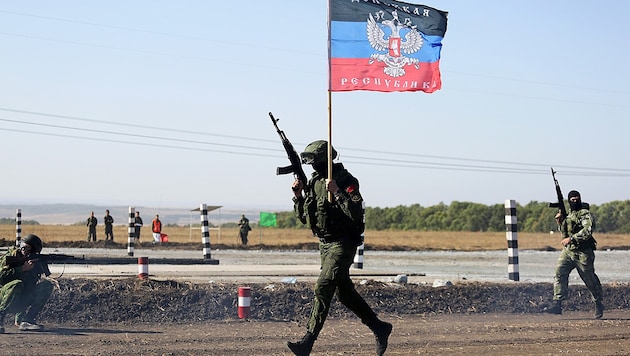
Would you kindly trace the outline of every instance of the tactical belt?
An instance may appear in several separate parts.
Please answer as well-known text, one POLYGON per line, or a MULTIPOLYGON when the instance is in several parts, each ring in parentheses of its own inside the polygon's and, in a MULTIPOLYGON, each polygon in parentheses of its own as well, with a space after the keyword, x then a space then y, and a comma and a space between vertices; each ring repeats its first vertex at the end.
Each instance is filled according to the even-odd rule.
POLYGON ((320 243, 327 243, 338 242, 342 240, 341 238, 330 237, 324 238, 320 237, 319 239, 320 243))

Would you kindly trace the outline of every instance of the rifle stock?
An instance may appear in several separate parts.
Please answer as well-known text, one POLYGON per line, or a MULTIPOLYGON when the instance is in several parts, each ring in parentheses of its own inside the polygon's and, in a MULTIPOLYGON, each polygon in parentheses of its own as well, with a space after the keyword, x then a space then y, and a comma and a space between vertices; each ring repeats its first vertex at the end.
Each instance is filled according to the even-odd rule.
POLYGON ((302 168, 301 160, 299 156, 286 136, 282 130, 280 130, 277 124, 278 119, 275 118, 271 112, 268 113, 274 126, 277 132, 281 139, 284 148, 290 161, 290 165, 283 167, 277 167, 276 172, 277 175, 283 175, 293 173, 296 178, 302 182, 302 184, 306 184, 308 180, 302 168))

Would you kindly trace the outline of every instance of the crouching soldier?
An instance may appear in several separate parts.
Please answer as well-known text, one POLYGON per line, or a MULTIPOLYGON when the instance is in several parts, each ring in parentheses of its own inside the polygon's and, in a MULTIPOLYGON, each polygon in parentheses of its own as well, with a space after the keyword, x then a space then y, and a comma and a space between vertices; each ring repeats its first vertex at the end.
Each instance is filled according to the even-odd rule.
POLYGON ((15 325, 22 331, 41 331, 44 327, 37 324, 36 318, 47 302, 55 286, 49 279, 41 279, 41 274, 50 275, 45 261, 39 261, 36 255, 41 252, 43 245, 42 241, 37 235, 29 234, 21 240, 19 248, 13 247, 0 258, 0 333, 5 333, 4 320, 7 313, 15 313, 15 325))

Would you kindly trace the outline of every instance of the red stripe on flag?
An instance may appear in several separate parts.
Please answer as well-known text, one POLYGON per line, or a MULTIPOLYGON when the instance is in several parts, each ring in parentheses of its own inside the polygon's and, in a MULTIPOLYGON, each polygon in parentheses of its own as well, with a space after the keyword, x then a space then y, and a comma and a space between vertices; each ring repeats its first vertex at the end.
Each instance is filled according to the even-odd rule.
POLYGON ((423 62, 419 64, 419 69, 412 65, 407 65, 403 67, 404 71, 404 75, 396 77, 386 74, 387 65, 382 62, 374 62, 370 64, 368 58, 331 58, 331 91, 342 91, 365 90, 386 92, 405 91, 422 91, 427 93, 431 93, 441 88, 441 78, 439 68, 439 60, 435 62, 429 63, 423 62))

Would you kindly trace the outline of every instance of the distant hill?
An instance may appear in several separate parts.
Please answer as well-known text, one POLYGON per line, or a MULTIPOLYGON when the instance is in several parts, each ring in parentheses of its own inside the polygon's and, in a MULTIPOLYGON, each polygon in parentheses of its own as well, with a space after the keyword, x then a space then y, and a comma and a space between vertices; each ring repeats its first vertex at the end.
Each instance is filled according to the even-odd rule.
MULTIPOLYGON (((48 225, 71 225, 77 223, 83 223, 93 210, 100 224, 101 224, 107 208, 115 221, 115 225, 127 225, 129 206, 105 206, 82 204, 23 204, 18 206, 14 205, 0 205, 0 218, 6 218, 15 219, 17 208, 21 209, 22 221, 31 220, 48 225)), ((159 214, 163 224, 187 225, 200 223, 200 212, 188 209, 174 208, 161 208, 159 209, 139 206, 134 210, 139 211, 145 225, 150 223, 156 214, 159 214)), ((241 214, 245 214, 252 223, 259 221, 260 211, 253 209, 239 209, 235 208, 229 209, 222 207, 208 213, 209 222, 214 225, 236 222, 240 219, 241 214)), ((272 210, 264 210, 274 212, 272 210)))

